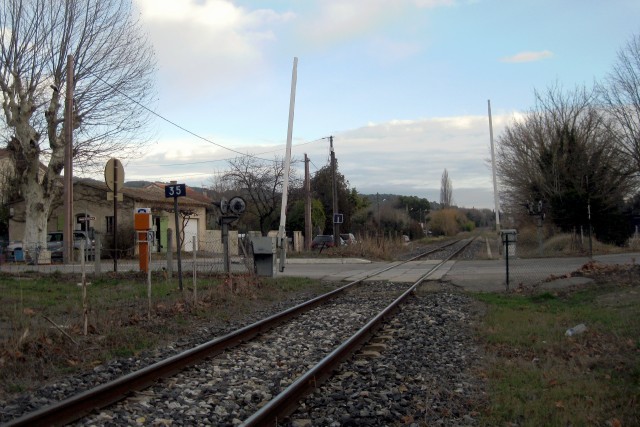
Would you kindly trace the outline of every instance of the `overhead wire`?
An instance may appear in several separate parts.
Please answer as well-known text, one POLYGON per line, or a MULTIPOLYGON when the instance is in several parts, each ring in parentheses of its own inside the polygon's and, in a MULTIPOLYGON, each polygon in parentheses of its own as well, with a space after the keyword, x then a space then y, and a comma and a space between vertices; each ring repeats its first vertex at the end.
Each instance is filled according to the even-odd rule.
MULTIPOLYGON (((168 167, 169 166, 175 166, 192 165, 199 164, 212 163, 226 161, 230 161, 235 158, 226 158, 224 159, 217 159, 201 161, 193 162, 174 163, 168 164, 159 164, 158 166, 168 167)), ((256 156, 272 153, 280 151, 286 149, 285 147, 279 149, 257 153, 255 156, 250 156, 257 159, 262 159, 256 156)), ((325 138, 320 138, 318 139, 294 145, 293 147, 298 147, 310 144, 316 142, 320 141, 325 138)), ((268 161, 273 161, 272 159, 268 161)))
MULTIPOLYGON (((155 116, 191 135, 206 142, 231 152, 256 159, 271 162, 275 160, 269 159, 258 157, 258 156, 279 151, 286 149, 286 146, 278 149, 262 152, 255 155, 244 153, 239 151, 215 142, 192 131, 165 117, 144 105, 112 85, 108 82, 88 69, 84 69, 89 73, 102 82, 134 103, 155 116)), ((157 165, 162 167, 175 166, 185 166, 199 164, 212 163, 222 161, 229 161, 234 159, 232 158, 225 159, 218 159, 202 161, 166 164, 157 165)), ((327 139, 329 137, 323 137, 310 141, 294 145, 294 147, 299 147, 327 139)), ((311 162, 315 168, 319 170, 317 166, 311 162)))
POLYGON ((309 159, 310 163, 317 169, 315 170, 320 170, 320 168, 319 168, 315 165, 311 159, 309 159))
POLYGON ((126 97, 128 99, 153 115, 180 129, 189 134, 206 142, 237 154, 254 158, 266 161, 274 161, 271 159, 266 159, 257 157, 248 153, 244 153, 210 140, 209 139, 197 134, 167 118, 154 111, 112 85, 88 69, 84 69, 89 73, 115 91, 126 97))

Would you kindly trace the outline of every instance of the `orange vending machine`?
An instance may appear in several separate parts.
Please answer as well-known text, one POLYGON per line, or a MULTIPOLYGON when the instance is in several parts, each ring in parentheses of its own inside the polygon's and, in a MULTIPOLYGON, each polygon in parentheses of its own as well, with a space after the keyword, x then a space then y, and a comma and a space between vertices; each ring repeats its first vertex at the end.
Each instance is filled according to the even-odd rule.
POLYGON ((140 270, 146 273, 150 270, 149 269, 150 245, 153 241, 152 222, 151 208, 136 208, 134 211, 134 227, 139 248, 139 262, 140 270))

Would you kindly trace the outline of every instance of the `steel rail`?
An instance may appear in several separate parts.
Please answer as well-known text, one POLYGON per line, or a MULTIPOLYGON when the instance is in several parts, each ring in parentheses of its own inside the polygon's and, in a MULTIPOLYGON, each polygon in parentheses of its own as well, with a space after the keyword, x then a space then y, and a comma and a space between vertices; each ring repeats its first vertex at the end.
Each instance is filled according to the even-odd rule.
POLYGON ((409 262, 441 250, 458 242, 456 240, 403 261, 381 269, 348 284, 254 323, 153 364, 106 383, 22 416, 3 424, 3 427, 12 427, 42 425, 51 426, 64 425, 77 420, 91 413, 125 398, 133 392, 147 388, 161 378, 169 376, 201 361, 243 343, 301 313, 322 304, 349 288, 370 278, 409 262))
POLYGON ((352 336, 295 381, 241 424, 242 427, 259 426, 276 426, 294 411, 299 406, 298 402, 330 377, 342 362, 347 359, 365 344, 376 332, 382 325, 384 321, 398 310, 400 305, 408 296, 414 292, 417 286, 453 257, 463 251, 474 239, 469 239, 464 246, 434 266, 414 283, 401 295, 352 336))

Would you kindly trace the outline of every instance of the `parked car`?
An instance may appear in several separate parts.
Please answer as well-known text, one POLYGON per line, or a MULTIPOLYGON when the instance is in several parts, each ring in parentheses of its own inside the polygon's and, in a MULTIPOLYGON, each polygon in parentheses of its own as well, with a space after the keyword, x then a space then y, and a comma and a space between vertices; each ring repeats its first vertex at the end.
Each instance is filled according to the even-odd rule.
POLYGON ((349 245, 357 243, 357 242, 354 235, 351 233, 344 233, 340 234, 340 235, 343 240, 344 240, 345 244, 349 245))
MULTIPOLYGON (((63 250, 64 246, 63 239, 63 232, 58 231, 56 232, 49 232, 47 236, 47 248, 51 253, 51 260, 62 260, 63 256, 63 250)), ((90 239, 88 233, 78 230, 73 231, 74 238, 73 249, 80 251, 82 241, 85 240, 85 252, 88 260, 95 259, 95 247, 94 240, 90 239)))
MULTIPOLYGON (((333 235, 317 235, 313 240, 311 244, 311 249, 321 248, 326 247, 333 247, 335 246, 334 242, 333 235)), ((344 240, 340 236, 340 246, 345 244, 344 240)))

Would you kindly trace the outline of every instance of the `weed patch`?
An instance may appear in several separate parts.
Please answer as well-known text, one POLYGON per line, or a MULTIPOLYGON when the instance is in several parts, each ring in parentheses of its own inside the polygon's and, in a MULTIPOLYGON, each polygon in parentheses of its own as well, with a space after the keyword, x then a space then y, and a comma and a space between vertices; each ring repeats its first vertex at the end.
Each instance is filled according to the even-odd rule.
POLYGON ((638 286, 603 284, 578 290, 555 293, 548 292, 532 295, 510 294, 478 294, 477 298, 487 304, 487 313, 479 332, 486 351, 484 373, 488 379, 490 402, 481 420, 485 425, 554 426, 579 425, 640 425, 640 415, 637 409, 640 398, 640 290, 638 286), (571 336, 564 335, 566 330, 580 323, 586 324, 588 329, 582 334, 571 336))
POLYGON ((19 277, 3 274, 0 278, 0 398, 31 389, 47 381, 92 367, 114 358, 134 356, 145 350, 173 342, 203 326, 222 328, 234 321, 242 321, 257 311, 302 294, 311 296, 328 291, 333 286, 308 279, 280 277, 274 278, 260 278, 249 275, 200 275, 196 291, 189 282, 180 292, 177 280, 166 280, 160 275, 152 278, 152 296, 149 300, 145 276, 141 274, 106 275, 90 279, 91 284, 87 286, 87 334, 83 333, 85 324, 81 282, 79 275, 46 275, 21 273, 19 277))

